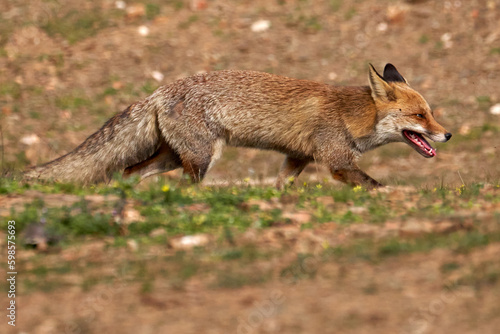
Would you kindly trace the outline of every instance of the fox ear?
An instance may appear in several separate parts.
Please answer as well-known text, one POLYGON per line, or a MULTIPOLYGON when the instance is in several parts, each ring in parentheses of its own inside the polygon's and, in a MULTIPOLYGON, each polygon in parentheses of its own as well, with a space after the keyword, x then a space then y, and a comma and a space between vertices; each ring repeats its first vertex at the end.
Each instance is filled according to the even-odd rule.
POLYGON ((369 73, 369 82, 372 93, 374 100, 380 99, 385 100, 389 100, 388 95, 392 95, 393 90, 383 77, 379 75, 375 69, 372 64, 369 64, 370 68, 369 73))
POLYGON ((385 66, 384 70, 383 77, 385 81, 390 82, 400 82, 408 84, 407 80, 398 72, 395 66, 389 63, 385 66))

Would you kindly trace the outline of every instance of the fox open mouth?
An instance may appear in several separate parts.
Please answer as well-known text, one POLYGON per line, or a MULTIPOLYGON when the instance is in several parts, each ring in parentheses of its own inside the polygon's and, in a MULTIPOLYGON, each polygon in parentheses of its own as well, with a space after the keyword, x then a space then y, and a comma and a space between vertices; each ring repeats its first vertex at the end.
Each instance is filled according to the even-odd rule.
POLYGON ((419 153, 423 156, 427 158, 431 158, 436 156, 436 149, 431 146, 421 134, 413 131, 407 130, 403 130, 402 134, 408 144, 412 147, 419 153))

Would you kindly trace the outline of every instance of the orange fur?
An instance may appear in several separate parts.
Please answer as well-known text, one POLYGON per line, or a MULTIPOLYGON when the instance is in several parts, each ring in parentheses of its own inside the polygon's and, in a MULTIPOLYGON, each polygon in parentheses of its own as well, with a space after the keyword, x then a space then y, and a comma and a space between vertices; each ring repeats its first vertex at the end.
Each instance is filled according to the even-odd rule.
POLYGON ((400 131, 407 129, 414 131, 425 130, 425 135, 434 140, 443 141, 446 131, 435 121, 427 103, 420 94, 412 89, 392 65, 387 65, 384 74, 393 81, 384 79, 371 66, 369 80, 371 86, 341 87, 252 71, 221 71, 195 75, 158 88, 152 95, 115 116, 74 151, 45 165, 33 168, 26 172, 27 177, 91 183, 108 180, 115 171, 125 169, 125 175, 138 174, 142 177, 177 168, 182 166, 195 182, 201 181, 212 164, 219 155, 223 144, 281 151, 287 156, 278 177, 277 186, 282 188, 290 178, 298 176, 308 162, 315 161, 327 165, 335 179, 352 184, 362 184, 372 187, 381 185, 357 168, 356 161, 366 151, 387 143, 406 140, 400 131), (423 114, 426 118, 417 118, 414 114, 423 114))

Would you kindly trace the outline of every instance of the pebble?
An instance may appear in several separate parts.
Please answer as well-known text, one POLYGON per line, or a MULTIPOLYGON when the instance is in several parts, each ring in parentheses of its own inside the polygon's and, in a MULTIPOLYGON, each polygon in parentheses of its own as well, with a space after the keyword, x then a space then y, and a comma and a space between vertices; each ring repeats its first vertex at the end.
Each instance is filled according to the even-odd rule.
POLYGON ((26 145, 30 146, 39 142, 40 140, 40 138, 35 134, 32 134, 25 136, 20 139, 20 142, 26 145))
POLYGON ((123 1, 116 1, 115 3, 115 7, 118 9, 124 10, 126 7, 126 3, 123 1))
POLYGON ((142 36, 148 36, 150 31, 148 27, 144 25, 138 27, 138 33, 142 36))
POLYGON ((198 234, 196 235, 191 235, 185 236, 171 240, 170 242, 171 246, 175 249, 190 249, 199 246, 203 246, 207 244, 208 244, 209 240, 208 236, 205 234, 198 234))
POLYGON ((151 74, 151 75, 155 80, 159 82, 163 81, 164 77, 164 76, 161 72, 157 71, 153 71, 151 74))
POLYGON ((498 103, 494 105, 490 108, 490 113, 493 115, 500 115, 500 103, 498 103))
POLYGON ((254 32, 262 32, 266 31, 270 28, 271 24, 272 23, 268 20, 258 20, 251 25, 251 30, 254 32))

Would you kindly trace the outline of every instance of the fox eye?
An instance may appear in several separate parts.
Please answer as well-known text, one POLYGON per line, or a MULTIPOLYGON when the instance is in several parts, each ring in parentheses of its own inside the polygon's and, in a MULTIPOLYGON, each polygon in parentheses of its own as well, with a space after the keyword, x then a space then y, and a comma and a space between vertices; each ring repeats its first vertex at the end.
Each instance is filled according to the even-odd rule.
POLYGON ((423 114, 417 114, 415 115, 419 118, 425 118, 423 114))

